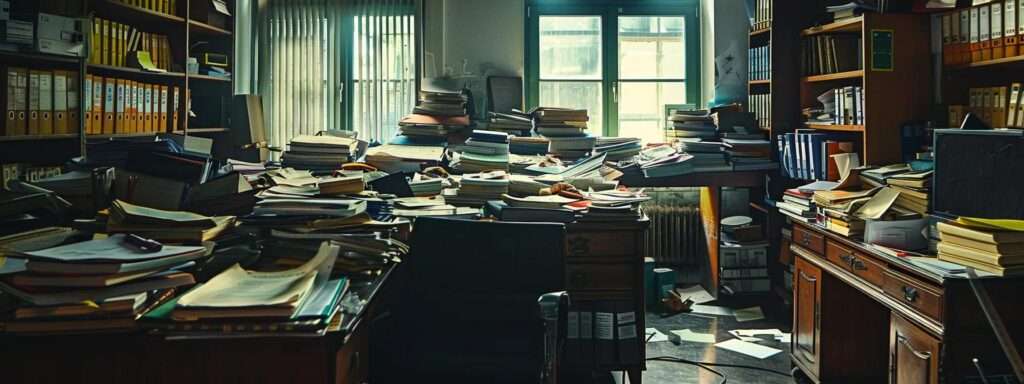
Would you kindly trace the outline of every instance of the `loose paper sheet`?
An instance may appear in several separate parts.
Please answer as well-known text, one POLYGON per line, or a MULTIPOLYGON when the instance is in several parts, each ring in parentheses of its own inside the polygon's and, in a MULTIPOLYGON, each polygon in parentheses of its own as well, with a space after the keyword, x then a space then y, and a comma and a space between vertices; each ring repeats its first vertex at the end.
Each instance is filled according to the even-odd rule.
POLYGON ((710 333, 700 333, 694 332, 688 329, 681 330, 676 330, 670 331, 674 334, 680 337, 681 340, 686 341, 700 343, 706 343, 711 344, 715 343, 715 335, 710 333))
POLYGON ((734 314, 733 310, 729 308, 707 305, 695 304, 691 306, 692 313, 695 313, 712 315, 731 316, 734 314))
POLYGON ((701 285, 695 285, 690 287, 684 288, 677 288, 676 291, 681 297, 685 299, 688 298, 697 304, 701 304, 715 300, 714 297, 709 294, 701 285))
POLYGON ((886 187, 883 187, 866 203, 854 214, 861 219, 879 219, 885 214, 899 196, 899 192, 894 189, 886 187))
POLYGON ((734 316, 738 322, 742 322, 760 320, 765 318, 762 310, 760 306, 753 307, 746 308, 734 310, 734 316))
POLYGON ((860 186, 861 182, 859 177, 860 171, 860 164, 859 155, 856 153, 840 153, 831 156, 836 163, 840 176, 840 182, 831 189, 846 189, 860 186))
POLYGON ((726 341, 715 344, 715 346, 760 359, 765 359, 781 352, 783 350, 768 347, 736 339, 731 339, 726 341))
POLYGON ((668 336, 661 332, 655 328, 651 327, 645 329, 645 340, 650 343, 655 342, 661 342, 669 340, 668 336))

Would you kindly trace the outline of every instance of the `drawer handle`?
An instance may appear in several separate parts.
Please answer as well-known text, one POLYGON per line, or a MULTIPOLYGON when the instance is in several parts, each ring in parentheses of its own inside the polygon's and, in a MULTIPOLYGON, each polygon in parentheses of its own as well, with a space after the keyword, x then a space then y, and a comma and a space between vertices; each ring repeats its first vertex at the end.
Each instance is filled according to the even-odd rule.
POLYGON ((854 258, 853 256, 849 254, 847 254, 839 256, 840 260, 848 264, 852 264, 854 258))
POLYGON ((908 338, 901 335, 897 335, 897 339, 900 344, 902 344, 912 353, 919 359, 924 360, 929 360, 932 356, 931 352, 925 351, 919 351, 912 346, 909 342, 908 338))
POLYGON ((903 295, 905 300, 909 302, 914 302, 918 298, 919 294, 916 288, 907 286, 902 286, 903 295))
POLYGON ((855 259, 853 259, 851 263, 851 267, 856 270, 865 270, 867 269, 863 261, 855 259))
POLYGON ((809 246, 811 242, 809 237, 805 235, 805 236, 802 237, 801 242, 804 246, 809 246))
POLYGON ((583 255, 589 253, 589 239, 580 237, 578 238, 573 238, 569 240, 570 253, 574 255, 583 255))

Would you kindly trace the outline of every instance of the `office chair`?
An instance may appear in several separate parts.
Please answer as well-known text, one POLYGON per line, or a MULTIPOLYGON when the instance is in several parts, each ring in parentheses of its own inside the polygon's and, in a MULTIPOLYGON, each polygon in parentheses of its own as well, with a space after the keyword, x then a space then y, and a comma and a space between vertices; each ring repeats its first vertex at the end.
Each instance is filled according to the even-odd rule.
POLYGON ((562 224, 540 223, 504 223, 425 217, 416 221, 411 241, 411 254, 403 260, 404 283, 390 307, 390 317, 373 322, 371 328, 371 383, 437 382, 508 383, 554 383, 557 355, 564 332, 552 333, 565 327, 565 311, 569 308, 565 293, 545 294, 563 289, 564 272, 565 230, 562 224))

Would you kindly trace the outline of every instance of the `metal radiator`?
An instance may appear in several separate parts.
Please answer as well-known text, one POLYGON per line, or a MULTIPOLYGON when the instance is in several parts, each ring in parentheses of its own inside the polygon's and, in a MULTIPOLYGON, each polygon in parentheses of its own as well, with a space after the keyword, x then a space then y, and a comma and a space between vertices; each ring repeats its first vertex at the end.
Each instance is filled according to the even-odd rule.
POLYGON ((698 206, 656 202, 652 204, 645 204, 643 208, 651 224, 646 236, 646 255, 655 259, 657 265, 686 266, 699 265, 701 260, 706 257, 706 244, 700 212, 698 206))

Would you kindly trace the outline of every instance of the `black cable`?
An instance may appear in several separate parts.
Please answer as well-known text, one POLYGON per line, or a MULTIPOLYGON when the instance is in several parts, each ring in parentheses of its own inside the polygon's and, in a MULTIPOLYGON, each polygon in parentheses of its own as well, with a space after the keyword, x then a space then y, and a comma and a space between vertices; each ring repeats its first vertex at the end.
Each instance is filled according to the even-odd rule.
POLYGON ((661 361, 678 363, 687 364, 693 365, 706 370, 720 377, 723 380, 718 384, 727 384, 728 380, 726 376, 720 372, 713 369, 708 366, 707 363, 696 362, 674 357, 655 357, 653 358, 648 358, 645 360, 652 361, 661 361))
POLYGON ((681 363, 685 363, 697 365, 701 364, 711 366, 733 368, 749 369, 773 373, 784 376, 790 376, 790 372, 784 372, 766 368, 753 366, 733 364, 702 362, 693 361, 671 356, 661 356, 659 357, 655 357, 647 358, 646 360, 664 361, 681 363))

